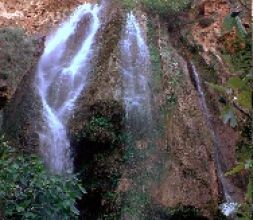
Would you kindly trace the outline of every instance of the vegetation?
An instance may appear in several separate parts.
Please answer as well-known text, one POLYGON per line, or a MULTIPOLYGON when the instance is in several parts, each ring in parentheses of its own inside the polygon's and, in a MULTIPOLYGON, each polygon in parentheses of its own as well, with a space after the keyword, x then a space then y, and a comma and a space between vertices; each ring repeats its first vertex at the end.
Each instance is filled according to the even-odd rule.
POLYGON ((107 144, 110 149, 121 143, 121 131, 117 126, 116 124, 111 121, 111 119, 105 116, 97 115, 99 116, 93 116, 89 119, 88 123, 84 125, 83 129, 81 130, 80 134, 77 135, 77 139, 80 141, 81 140, 87 140, 98 143, 102 143, 107 144))
POLYGON ((245 203, 238 205, 237 214, 238 219, 242 219, 247 220, 252 219, 253 209, 252 211, 253 195, 253 147, 250 133, 252 133, 252 125, 247 126, 248 121, 250 124, 252 120, 252 96, 253 76, 251 62, 251 33, 247 33, 241 22, 240 18, 231 14, 225 17, 223 26, 224 32, 230 32, 234 30, 236 31, 236 39, 233 45, 234 51, 225 51, 231 60, 230 64, 232 67, 232 71, 236 76, 231 77, 224 86, 213 84, 209 85, 221 94, 220 101, 223 105, 223 119, 225 123, 229 123, 233 127, 240 127, 242 130, 242 135, 243 141, 238 151, 239 152, 238 159, 240 160, 236 166, 231 171, 227 172, 227 175, 233 175, 247 169, 249 173, 249 182, 245 198, 245 203))
POLYGON ((123 0, 123 4, 128 8, 132 9, 133 8, 138 4, 141 4, 147 10, 153 12, 151 13, 156 13, 162 15, 167 15, 170 13, 175 13, 180 11, 183 10, 189 6, 190 2, 190 0, 123 0))
POLYGON ((152 11, 162 15, 166 15, 168 13, 173 13, 178 12, 186 8, 190 4, 190 0, 142 0, 144 7, 150 11, 152 11))
POLYGON ((34 155, 27 155, 19 153, 11 147, 1 137, 0 144, 0 211, 4 219, 23 219, 28 220, 32 219, 41 220, 45 219, 54 220, 78 219, 79 211, 75 208, 76 199, 80 199, 84 191, 76 175, 58 176, 54 175, 48 172, 39 158, 34 155))

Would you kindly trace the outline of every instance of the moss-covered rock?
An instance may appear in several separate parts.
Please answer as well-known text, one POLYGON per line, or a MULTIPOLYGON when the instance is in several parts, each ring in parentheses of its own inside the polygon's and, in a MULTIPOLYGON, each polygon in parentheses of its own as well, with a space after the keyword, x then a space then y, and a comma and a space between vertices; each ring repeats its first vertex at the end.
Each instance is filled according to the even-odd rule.
POLYGON ((119 143, 121 134, 124 124, 124 110, 122 104, 114 100, 100 100, 88 107, 87 118, 83 123, 83 127, 79 131, 74 134, 73 138, 72 138, 77 145, 81 145, 87 142, 93 142, 93 150, 98 152, 106 150, 111 148, 119 143))
POLYGON ((1 65, 0 72, 0 108, 3 108, 7 101, 12 97, 25 74, 29 71, 36 61, 36 41, 30 37, 26 36, 23 30, 18 28, 0 28, 0 67, 1 65))
MULTIPOLYGON (((6 133, 6 135, 13 145, 23 149, 30 153, 38 150, 38 145, 39 141, 38 130, 39 122, 41 119, 40 113, 41 105, 34 83, 35 79, 36 67, 38 60, 44 49, 44 37, 32 39, 22 34, 23 32, 11 30, 11 35, 7 35, 8 40, 6 44, 9 49, 5 52, 13 56, 12 65, 9 69, 10 72, 6 80, 6 83, 8 87, 8 103, 4 108, 2 131, 6 133)), ((9 31, 5 31, 5 34, 9 33, 9 31)), ((6 68, 10 65, 9 63, 6 68)))

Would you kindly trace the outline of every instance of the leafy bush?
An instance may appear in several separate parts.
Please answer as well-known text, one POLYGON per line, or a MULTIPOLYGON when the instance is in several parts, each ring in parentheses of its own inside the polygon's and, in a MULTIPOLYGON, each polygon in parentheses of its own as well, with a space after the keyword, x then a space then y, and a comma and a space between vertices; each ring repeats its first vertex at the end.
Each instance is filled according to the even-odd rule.
POLYGON ((136 5, 138 1, 130 0, 122 0, 123 6, 128 9, 130 10, 134 8, 136 5))
POLYGON ((252 85, 253 81, 251 59, 251 33, 247 33, 241 22, 240 18, 237 16, 233 16, 230 14, 224 18, 223 24, 223 28, 225 32, 231 32, 235 28, 237 35, 236 40, 233 45, 234 49, 234 52, 225 51, 225 55, 223 57, 227 63, 229 63, 231 67, 231 71, 236 72, 235 76, 231 77, 228 81, 225 86, 210 84, 210 86, 220 93, 225 100, 223 111, 223 119, 225 123, 230 122, 231 127, 235 127, 238 125, 236 115, 235 113, 237 109, 245 113, 249 118, 252 110, 252 85))
POLYGON ((184 9, 189 5, 190 1, 191 0, 142 0, 143 5, 149 10, 157 13, 163 15, 168 15, 169 13, 173 13, 178 12, 184 9))
POLYGON ((223 51, 223 56, 229 65, 230 64, 231 71, 235 72, 236 71, 243 73, 244 75, 248 74, 251 70, 252 65, 251 64, 252 60, 251 55, 251 48, 252 44, 251 33, 247 33, 246 29, 245 29, 239 16, 233 16, 230 14, 225 17, 223 23, 223 32, 226 33, 233 31, 235 28, 236 32, 236 38, 233 40, 229 42, 230 48, 230 50, 232 46, 232 51, 231 51, 227 50, 223 51))
POLYGON ((131 9, 135 7, 137 4, 141 4, 149 11, 162 15, 168 15, 171 13, 179 12, 180 11, 185 9, 190 4, 190 0, 123 0, 123 2, 124 6, 131 9))
POLYGON ((117 130, 112 123, 109 118, 102 116, 96 116, 98 117, 93 116, 90 120, 89 122, 84 128, 82 132, 82 137, 85 137, 92 141, 103 143, 115 143, 117 140, 117 130))
MULTIPOLYGON (((251 49, 252 45, 251 34, 247 32, 238 16, 239 13, 233 14, 233 13, 225 17, 223 24, 223 30, 226 32, 231 32, 232 30, 236 30, 236 41, 231 45, 234 47, 233 53, 226 51, 226 61, 233 66, 232 71, 236 74, 228 80, 225 86, 213 84, 208 84, 214 89, 221 94, 220 101, 223 105, 223 119, 226 124, 228 121, 233 128, 239 125, 236 111, 239 111, 244 116, 244 120, 239 121, 243 124, 248 121, 252 121, 252 95, 253 77, 251 61, 251 49)), ((231 170, 226 173, 226 175, 233 175, 245 170, 249 171, 249 181, 247 191, 245 195, 245 201, 237 206, 236 212, 238 219, 243 219, 248 220, 252 219, 253 212, 252 208, 253 196, 253 162, 252 141, 247 134, 248 138, 243 139, 245 153, 239 160, 238 164, 231 170)), ((249 128, 250 131, 253 128, 249 128)))
POLYGON ((80 199, 84 190, 81 186, 79 181, 75 175, 59 176, 53 175, 48 172, 39 158, 34 155, 24 155, 17 152, 12 148, 1 138, 0 143, 0 209, 5 219, 23 219, 28 220, 32 219, 41 220, 45 219, 54 220, 58 220, 77 219, 79 212, 75 207, 76 199, 80 199))

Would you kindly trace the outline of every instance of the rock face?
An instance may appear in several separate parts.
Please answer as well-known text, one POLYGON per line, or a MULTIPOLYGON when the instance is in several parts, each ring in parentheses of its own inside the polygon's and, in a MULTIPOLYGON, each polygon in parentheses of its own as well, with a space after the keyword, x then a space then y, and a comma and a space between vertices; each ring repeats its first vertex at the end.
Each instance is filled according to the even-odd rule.
POLYGON ((1 91, 0 96, 0 107, 3 108, 7 102, 8 100, 8 89, 7 82, 5 80, 1 80, 0 83, 0 93, 1 91))
POLYGON ((77 102, 77 107, 69 124, 70 130, 71 144, 75 151, 75 169, 79 172, 85 169, 82 178, 85 187, 88 193, 79 204, 81 211, 81 218, 86 219, 96 219, 107 213, 115 212, 114 206, 108 198, 106 198, 106 194, 113 191, 115 187, 115 181, 120 175, 120 166, 122 158, 122 151, 123 145, 121 139, 124 126, 124 109, 120 94, 121 88, 121 75, 119 71, 119 49, 118 45, 124 20, 124 14, 120 7, 114 3, 113 4, 107 2, 104 6, 101 17, 103 24, 97 36, 97 50, 94 52, 95 56, 93 65, 93 69, 90 74, 91 77, 88 83, 87 89, 81 95, 77 102))
POLYGON ((0 64, 1 68, 0 73, 0 79, 1 87, 0 91, 1 103, 1 109, 5 105, 8 100, 12 97, 16 90, 19 84, 22 80, 25 75, 36 62, 36 57, 38 57, 38 50, 37 45, 39 45, 38 41, 34 38, 26 36, 24 32, 20 29, 10 28, 2 28, 0 31, 0 52, 1 50, 0 59, 0 64), (19 57, 26 57, 22 59, 19 57))
POLYGON ((4 0, 0 4, 0 26, 2 27, 13 26, 23 28, 27 33, 34 34, 40 33, 47 34, 50 29, 60 22, 65 18, 80 4, 86 2, 97 2, 94 0, 63 0, 65 1, 57 0, 4 0))
MULTIPOLYGON (((163 158, 153 159, 163 163, 163 167, 160 171, 160 181, 151 181, 151 186, 150 190, 151 198, 151 203, 164 208, 174 208, 180 205, 192 207, 201 210, 201 214, 207 216, 213 216, 217 210, 219 189, 214 160, 212 157, 213 151, 213 144, 200 107, 197 93, 191 81, 186 62, 176 51, 172 46, 166 26, 158 19, 153 19, 151 28, 156 31, 152 38, 153 44, 157 48, 162 72, 158 91, 153 91, 155 111, 159 115, 164 115, 159 119, 160 123, 164 125, 163 129, 163 133, 155 142, 159 146, 156 150, 163 154, 163 158)), ((153 81, 157 80, 159 72, 153 71, 153 81)), ((151 57, 156 55, 151 53, 151 57)))
POLYGON ((37 91, 34 85, 35 78, 36 66, 40 56, 44 49, 44 38, 41 38, 36 41, 36 47, 34 55, 34 62, 30 68, 23 73, 23 77, 20 83, 15 87, 17 87, 13 96, 9 101, 9 103, 5 106, 4 111, 3 129, 10 141, 16 146, 25 151, 30 152, 38 152, 38 127, 41 120, 40 112, 41 104, 37 94, 37 91))
POLYGON ((77 107, 75 112, 73 118, 70 123, 70 131, 76 131, 82 127, 84 120, 89 114, 89 107, 100 101, 115 100, 120 102, 120 98, 121 94, 117 92, 119 87, 121 89, 121 76, 119 70, 119 58, 118 54, 119 52, 118 43, 120 39, 120 35, 122 27, 123 21, 123 13, 120 8, 116 5, 110 10, 111 4, 107 4, 102 13, 101 17, 106 19, 103 24, 101 28, 97 37, 97 42, 98 44, 97 51, 94 52, 95 56, 93 65, 93 69, 90 73, 91 77, 88 88, 84 91, 77 102, 77 107))

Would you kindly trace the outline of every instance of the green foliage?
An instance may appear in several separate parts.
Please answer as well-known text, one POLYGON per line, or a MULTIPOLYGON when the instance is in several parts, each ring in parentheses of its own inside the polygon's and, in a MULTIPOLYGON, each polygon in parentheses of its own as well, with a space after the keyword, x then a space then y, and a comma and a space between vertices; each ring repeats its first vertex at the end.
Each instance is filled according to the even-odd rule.
POLYGON ((161 15, 164 16, 181 11, 188 7, 190 3, 190 0, 123 0, 123 4, 126 8, 131 9, 132 9, 138 4, 142 4, 146 10, 153 12, 151 13, 156 13, 161 15))
MULTIPOLYGON (((249 179, 249 182, 245 196, 245 202, 237 206, 237 219, 240 220, 251 220, 253 216, 253 209, 252 205, 253 201, 253 180, 252 173, 249 179)), ((233 175, 238 173, 244 170, 249 170, 249 172, 252 172, 253 166, 253 158, 246 160, 243 162, 238 163, 232 170, 226 173, 226 175, 233 175)))
POLYGON ((189 6, 190 2, 189 0, 142 0, 142 2, 145 8, 150 11, 155 12, 161 15, 169 15, 169 13, 174 13, 183 10, 189 6))
POLYGON ((79 181, 75 175, 58 176, 51 174, 47 171, 39 158, 34 155, 26 155, 18 153, 1 138, 0 149, 0 209, 3 213, 3 215, 6 219, 31 220, 29 219, 44 220, 57 220, 78 219, 79 211, 75 208, 76 199, 80 199, 84 191, 79 181))
POLYGON ((246 90, 241 92, 238 94, 238 102, 240 105, 241 106, 247 109, 251 109, 252 107, 252 92, 250 90, 246 90))
POLYGON ((245 82, 238 77, 232 77, 228 80, 227 84, 230 88, 235 89, 245 89, 247 87, 245 82))
POLYGON ((230 78, 227 84, 227 87, 232 89, 233 90, 235 95, 236 95, 234 98, 237 103, 242 107, 250 111, 252 107, 251 92, 252 92, 251 85, 250 81, 246 78, 245 78, 234 77, 230 78))
POLYGON ((232 18, 230 14, 224 18, 223 27, 224 34, 225 33, 230 32, 235 28, 237 34, 237 38, 235 41, 231 42, 231 46, 233 47, 234 51, 232 54, 231 51, 223 51, 223 56, 224 60, 228 63, 230 68, 232 72, 239 72, 245 75, 246 75, 251 71, 252 65, 252 55, 251 57, 252 42, 251 33, 247 33, 239 17, 237 16, 232 18))
POLYGON ((226 97, 227 102, 225 106, 223 107, 222 116, 224 123, 230 123, 231 127, 235 127, 238 125, 235 112, 236 110, 234 105, 238 105, 244 109, 249 112, 252 108, 252 100, 251 98, 252 94, 251 83, 249 78, 231 77, 225 86, 218 85, 210 83, 208 83, 209 86, 226 97))
POLYGON ((95 130, 98 127, 110 130, 111 129, 113 129, 113 126, 109 119, 105 117, 93 117, 90 122, 90 128, 91 130, 95 130))
POLYGON ((238 173, 245 169, 245 164, 241 162, 237 164, 233 169, 226 173, 226 176, 233 175, 238 173))
POLYGON ((33 63, 35 49, 35 45, 34 41, 30 38, 25 36, 25 32, 21 29, 15 28, 0 28, 0 41, 1 45, 0 50, 0 78, 5 79, 9 79, 13 83, 15 83, 19 77, 23 75, 27 71, 30 69, 33 63))
POLYGON ((220 93, 225 94, 226 94, 226 88, 223 86, 212 83, 207 83, 211 88, 220 93))
POLYGON ((241 20, 238 16, 232 17, 231 15, 227 15, 224 19, 223 24, 223 28, 224 32, 231 32, 233 29, 234 27, 236 30, 236 32, 239 39, 244 39, 246 37, 247 33, 243 25, 242 24, 241 20))
POLYGON ((244 75, 245 76, 250 73, 252 65, 251 63, 252 59, 251 54, 251 38, 250 34, 248 34, 245 39, 244 41, 238 39, 234 42, 232 42, 233 46, 234 50, 235 49, 234 53, 229 52, 227 51, 223 51, 222 57, 229 66, 231 72, 238 72, 244 75))
MULTIPOLYGON (((213 85, 209 84, 212 88, 221 94, 225 100, 225 106, 223 109, 223 118, 225 123, 229 122, 232 127, 236 127, 239 123, 237 120, 235 112, 238 110, 245 116, 247 120, 244 120, 244 124, 248 120, 252 120, 252 87, 253 81, 251 60, 252 62, 251 53, 251 49, 252 45, 250 33, 247 33, 239 17, 230 15, 226 16, 223 23, 223 28, 224 32, 230 32, 235 28, 237 35, 237 40, 232 45, 233 47, 231 51, 226 51, 222 58, 231 66, 230 70, 236 74, 236 76, 230 78, 224 86, 218 85, 213 85)), ((237 215, 238 219, 251 220, 253 211, 252 208, 253 191, 252 187, 253 181, 253 161, 252 144, 248 144, 252 141, 248 134, 244 138, 242 134, 243 142, 243 146, 240 150, 244 151, 237 165, 225 174, 228 175, 233 175, 245 170, 248 170, 250 174, 248 189, 246 193, 244 203, 238 205, 237 210, 237 215)))
POLYGON ((138 1, 136 0, 122 0, 122 2, 123 6, 129 10, 132 10, 136 5, 138 1))
POLYGON ((121 138, 117 137, 120 136, 120 131, 117 131, 117 130, 114 125, 109 118, 102 116, 93 116, 85 127, 82 132, 82 137, 86 137, 92 141, 104 143, 109 142, 112 144, 116 143, 121 138))

